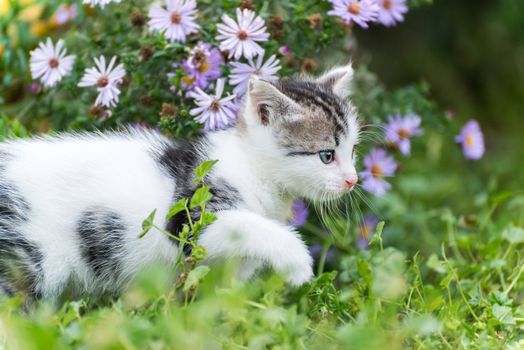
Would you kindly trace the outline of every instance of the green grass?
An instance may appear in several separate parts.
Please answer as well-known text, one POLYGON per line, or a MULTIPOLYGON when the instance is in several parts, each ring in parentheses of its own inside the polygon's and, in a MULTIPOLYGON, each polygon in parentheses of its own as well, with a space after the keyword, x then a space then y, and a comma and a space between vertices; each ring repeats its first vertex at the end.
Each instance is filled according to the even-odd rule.
MULTIPOLYGON (((444 238, 439 251, 431 254, 407 253, 398 241, 395 248, 385 243, 389 225, 371 241, 371 250, 359 250, 350 243, 345 247, 338 242, 336 261, 327 264, 336 270, 321 273, 311 284, 295 290, 289 289, 278 277, 268 272, 249 283, 240 283, 231 277, 235 267, 234 261, 222 268, 214 268, 201 282, 189 301, 182 294, 173 293, 172 284, 176 279, 169 270, 156 268, 139 278, 134 286, 118 300, 81 300, 67 302, 60 307, 42 304, 24 311, 21 299, 14 298, 1 303, 0 334, 7 349, 83 348, 94 349, 267 349, 397 349, 404 348, 427 349, 477 349, 520 348, 524 345, 524 308, 522 304, 524 281, 524 263, 523 259, 524 231, 521 226, 524 218, 524 195, 506 193, 489 199, 475 221, 456 217, 447 209, 431 219, 442 223, 443 232, 433 233, 444 238), (515 224, 509 224, 508 217, 519 218, 515 224)), ((332 222, 331 231, 341 230, 343 225, 332 222)), ((405 231, 406 236, 420 233, 405 231)))

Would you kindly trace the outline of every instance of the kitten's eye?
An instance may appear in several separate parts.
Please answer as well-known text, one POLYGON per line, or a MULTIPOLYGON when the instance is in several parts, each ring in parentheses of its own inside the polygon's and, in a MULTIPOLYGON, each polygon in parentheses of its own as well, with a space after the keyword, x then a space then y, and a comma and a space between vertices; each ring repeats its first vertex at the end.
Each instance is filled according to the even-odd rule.
POLYGON ((335 151, 333 150, 321 150, 319 153, 320 158, 323 163, 326 164, 332 163, 334 159, 335 151))

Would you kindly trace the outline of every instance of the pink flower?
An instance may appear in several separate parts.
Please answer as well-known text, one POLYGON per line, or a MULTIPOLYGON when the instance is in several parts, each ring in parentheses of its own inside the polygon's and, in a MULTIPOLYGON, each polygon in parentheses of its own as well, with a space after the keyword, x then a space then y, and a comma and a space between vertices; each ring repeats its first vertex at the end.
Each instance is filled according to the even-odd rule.
POLYGON ((242 56, 249 59, 255 56, 256 54, 263 55, 264 51, 262 47, 256 42, 263 41, 268 41, 269 35, 266 31, 266 27, 264 21, 260 16, 256 16, 254 12, 248 9, 241 10, 237 8, 237 22, 227 15, 222 16, 223 23, 219 23, 217 27, 219 35, 215 38, 221 42, 220 47, 222 51, 229 50, 229 58, 233 57, 238 60, 242 56))
POLYGON ((333 5, 333 10, 327 12, 328 15, 341 17, 347 25, 353 21, 363 28, 368 28, 367 22, 374 22, 378 17, 379 11, 380 9, 375 0, 329 0, 333 5))
POLYGON ((483 134, 477 121, 475 120, 471 120, 466 123, 462 129, 460 134, 455 138, 456 142, 462 144, 463 151, 466 158, 476 160, 480 159, 483 155, 485 151, 484 139, 483 134))
POLYGON ((285 46, 281 46, 278 50, 279 53, 283 56, 285 56, 289 55, 290 51, 290 50, 288 45, 283 45, 285 46))

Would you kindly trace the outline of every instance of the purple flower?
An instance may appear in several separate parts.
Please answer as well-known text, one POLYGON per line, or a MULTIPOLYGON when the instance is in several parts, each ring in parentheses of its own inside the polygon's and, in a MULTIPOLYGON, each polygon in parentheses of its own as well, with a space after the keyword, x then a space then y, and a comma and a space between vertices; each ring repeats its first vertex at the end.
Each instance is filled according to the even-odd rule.
POLYGON ((367 191, 373 193, 378 196, 384 195, 391 187, 391 186, 388 182, 384 180, 384 177, 393 175, 397 168, 397 164, 393 157, 388 157, 384 149, 373 149, 364 159, 365 170, 359 174, 363 180, 362 187, 367 191))
POLYGON ((190 115, 197 116, 196 121, 204 124, 204 131, 212 131, 218 129, 224 129, 229 126, 234 124, 236 120, 236 106, 232 101, 235 97, 235 95, 230 95, 226 97, 222 98, 224 87, 224 79, 218 79, 215 96, 209 95, 196 86, 194 93, 190 91, 189 96, 195 99, 195 102, 198 107, 191 110, 190 115))
POLYGON ((150 18, 149 25, 150 30, 156 30, 162 33, 165 33, 166 38, 172 42, 176 41, 181 42, 185 42, 188 35, 198 32, 199 25, 195 21, 198 14, 196 0, 166 0, 167 10, 157 5, 153 5, 150 9, 148 14, 150 18))
POLYGON ((414 136, 422 135, 422 129, 419 128, 422 119, 417 115, 412 113, 406 115, 402 117, 399 112, 394 116, 388 116, 388 125, 385 125, 385 132, 386 140, 396 145, 404 156, 410 155, 411 145, 410 138, 414 136))
POLYGON ((215 38, 221 42, 220 47, 222 51, 229 50, 229 58, 234 57, 237 61, 242 55, 248 59, 253 58, 256 54, 263 55, 264 50, 256 41, 268 41, 269 35, 266 31, 266 27, 263 19, 259 16, 255 17, 255 13, 248 9, 241 10, 237 8, 237 22, 227 15, 222 16, 223 23, 219 23, 217 27, 219 35, 215 38))
POLYGON ((360 228, 358 242, 358 247, 362 249, 366 249, 369 248, 369 243, 371 236, 374 232, 376 226, 378 222, 378 219, 372 216, 367 216, 362 224, 360 228))
POLYGON ((254 63, 252 59, 248 59, 248 63, 234 62, 231 63, 232 68, 229 76, 230 84, 234 85, 235 87, 233 92, 238 96, 243 95, 247 90, 249 79, 253 76, 271 82, 277 81, 279 77, 275 74, 281 69, 280 61, 273 55, 263 64, 263 55, 259 55, 254 63))
POLYGON ((379 12, 378 17, 376 21, 388 27, 395 25, 395 24, 404 20, 404 14, 408 12, 408 7, 405 0, 376 0, 379 6, 379 12))
POLYGON ((471 120, 466 123, 462 129, 460 134, 456 136, 455 141, 462 144, 463 151, 466 158, 476 160, 480 159, 483 155, 485 150, 483 134, 477 121, 475 120, 471 120))
POLYGON ((307 221, 309 215, 309 211, 307 207, 305 202, 302 200, 295 200, 292 207, 293 213, 293 220, 291 224, 295 227, 300 227, 304 225, 307 221))
POLYGON ((183 70, 188 74, 182 80, 182 84, 190 89, 197 87, 204 89, 208 86, 209 80, 213 80, 219 78, 221 74, 220 65, 223 64, 223 58, 218 49, 212 47, 210 43, 199 42, 192 50, 188 59, 182 61, 183 70))
POLYGON ((367 22, 374 22, 378 17, 379 11, 380 9, 375 0, 329 0, 333 5, 333 10, 327 12, 328 15, 341 17, 347 25, 353 21, 363 28, 368 28, 367 22))

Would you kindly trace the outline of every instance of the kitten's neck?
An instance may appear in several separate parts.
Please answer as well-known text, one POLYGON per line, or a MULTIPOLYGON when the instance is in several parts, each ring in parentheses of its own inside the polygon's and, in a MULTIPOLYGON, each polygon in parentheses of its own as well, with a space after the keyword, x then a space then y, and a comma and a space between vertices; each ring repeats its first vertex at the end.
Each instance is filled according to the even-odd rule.
POLYGON ((264 149, 257 148, 252 141, 241 131, 236 128, 226 130, 208 134, 208 155, 210 159, 218 159, 219 161, 215 166, 216 175, 224 178, 238 189, 247 205, 252 210, 282 221, 290 218, 293 196, 282 188, 275 179, 274 174, 264 154, 264 149))

